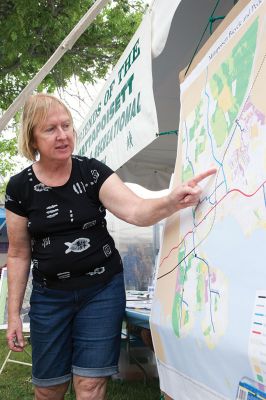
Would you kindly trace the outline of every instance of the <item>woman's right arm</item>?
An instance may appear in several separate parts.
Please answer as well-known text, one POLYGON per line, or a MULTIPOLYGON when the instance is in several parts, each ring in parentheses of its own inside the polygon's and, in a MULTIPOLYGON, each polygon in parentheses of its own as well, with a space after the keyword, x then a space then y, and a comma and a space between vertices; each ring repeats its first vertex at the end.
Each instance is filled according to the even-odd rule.
POLYGON ((28 221, 27 218, 20 216, 6 209, 6 219, 8 238, 9 244, 7 262, 8 290, 8 320, 7 339, 9 348, 14 351, 22 351, 25 345, 22 329, 22 324, 20 314, 29 274, 31 259, 31 249, 30 236, 28 232, 27 225, 28 221))

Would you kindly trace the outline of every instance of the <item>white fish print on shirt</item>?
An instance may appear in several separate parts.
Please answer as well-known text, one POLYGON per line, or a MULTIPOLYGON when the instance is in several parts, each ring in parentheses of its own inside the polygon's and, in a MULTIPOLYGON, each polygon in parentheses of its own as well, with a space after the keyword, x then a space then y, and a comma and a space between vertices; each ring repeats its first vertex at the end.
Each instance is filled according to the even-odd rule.
POLYGON ((88 222, 83 225, 82 229, 87 229, 91 227, 96 225, 96 220, 95 220, 88 222))
POLYGON ((74 221, 74 217, 73 212, 72 210, 69 210, 70 216, 70 221, 73 222, 74 221))
POLYGON ((50 245, 50 238, 48 237, 44 238, 42 240, 42 245, 44 248, 49 245, 50 245))
POLYGON ((110 257, 110 256, 112 253, 111 247, 107 244, 103 246, 103 250, 105 255, 107 258, 110 257))
POLYGON ((93 270, 95 271, 91 271, 87 273, 85 274, 91 276, 98 274, 101 274, 105 272, 105 267, 98 267, 93 270))
POLYGON ((36 185, 34 185, 34 190, 38 192, 47 191, 48 191, 53 188, 50 187, 45 185, 46 184, 40 183, 36 185))
POLYGON ((77 159, 78 161, 83 162, 84 160, 75 155, 72 155, 73 160, 74 159, 77 159))
POLYGON ((5 202, 12 201, 10 202, 14 201, 9 195, 5 194, 5 202))
POLYGON ((29 181, 33 181, 32 174, 33 176, 32 171, 30 167, 27 171, 28 173, 29 181))
POLYGON ((58 280, 59 279, 66 279, 70 278, 71 275, 70 272, 66 271, 67 272, 57 273, 58 280))
POLYGON ((86 192, 86 185, 83 185, 85 184, 81 181, 79 182, 75 182, 77 183, 73 184, 73 189, 77 194, 81 194, 85 192, 86 192))
POLYGON ((65 254, 67 254, 71 252, 82 252, 86 250, 90 247, 90 239, 88 238, 79 238, 77 239, 71 243, 72 242, 65 242, 64 244, 69 247, 65 250, 65 254))
POLYGON ((35 238, 32 238, 31 241, 31 246, 32 252, 34 249, 34 245, 35 247, 36 242, 35 238))
POLYGON ((97 183, 99 176, 99 172, 96 170, 91 170, 91 173, 93 178, 93 182, 90 182, 91 185, 93 185, 97 183))
POLYGON ((54 205, 53 205, 46 207, 46 218, 52 218, 56 217, 59 213, 59 209, 57 207, 59 206, 56 204, 54 205))

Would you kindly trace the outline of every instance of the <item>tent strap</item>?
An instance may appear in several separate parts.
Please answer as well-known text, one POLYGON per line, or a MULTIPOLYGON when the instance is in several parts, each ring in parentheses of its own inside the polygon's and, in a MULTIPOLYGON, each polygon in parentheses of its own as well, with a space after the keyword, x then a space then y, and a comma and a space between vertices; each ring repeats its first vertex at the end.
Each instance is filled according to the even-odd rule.
MULTIPOLYGON (((210 16, 207 24, 200 39, 196 48, 185 72, 185 77, 187 73, 197 53, 203 38, 210 24, 211 24, 211 28, 212 30, 213 19, 214 14, 220 2, 220 0, 217 0, 215 7, 214 7, 213 11, 210 16)), ((220 19, 219 16, 218 18, 220 19)))
POLYGON ((213 26, 213 23, 218 20, 222 20, 226 17, 224 16, 219 16, 215 17, 210 17, 209 21, 210 25, 210 36, 213 32, 213 28, 212 30, 213 26))
POLYGON ((174 134, 176 135, 178 134, 178 130, 172 130, 168 131, 162 132, 156 134, 157 137, 166 135, 170 135, 174 134))

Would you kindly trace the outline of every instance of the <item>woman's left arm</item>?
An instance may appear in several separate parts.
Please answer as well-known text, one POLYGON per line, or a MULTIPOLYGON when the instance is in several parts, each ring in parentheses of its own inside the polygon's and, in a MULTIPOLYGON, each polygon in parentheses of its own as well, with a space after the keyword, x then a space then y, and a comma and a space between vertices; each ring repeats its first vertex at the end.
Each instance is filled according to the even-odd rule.
POLYGON ((184 208, 197 205, 199 201, 202 190, 198 184, 202 180, 216 173, 216 169, 212 168, 196 176, 192 179, 185 183, 175 187, 168 195, 154 199, 144 199, 136 195, 131 189, 126 186, 116 174, 112 174, 102 185, 100 191, 99 196, 102 203, 109 211, 119 218, 134 225, 141 226, 150 226, 184 208))

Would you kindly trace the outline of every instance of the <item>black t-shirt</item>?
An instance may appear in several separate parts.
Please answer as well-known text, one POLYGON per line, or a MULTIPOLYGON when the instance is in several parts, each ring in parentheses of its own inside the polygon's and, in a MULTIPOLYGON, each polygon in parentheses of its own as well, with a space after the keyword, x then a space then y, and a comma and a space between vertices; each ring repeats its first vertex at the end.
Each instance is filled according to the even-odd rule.
POLYGON ((11 178, 7 186, 5 207, 16 214, 28 218, 28 228, 32 243, 32 253, 33 275, 35 280, 49 287, 59 289, 72 289, 86 287, 92 284, 109 280, 115 274, 122 270, 122 262, 113 240, 107 229, 105 217, 105 209, 99 199, 99 191, 103 183, 113 172, 110 168, 95 159, 78 156, 72 156, 72 170, 69 180, 63 186, 51 187, 45 185, 38 180, 31 166, 11 178))

